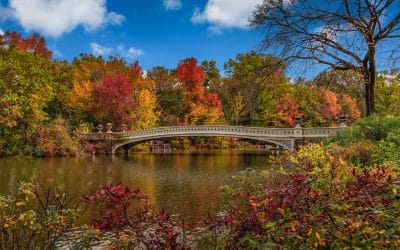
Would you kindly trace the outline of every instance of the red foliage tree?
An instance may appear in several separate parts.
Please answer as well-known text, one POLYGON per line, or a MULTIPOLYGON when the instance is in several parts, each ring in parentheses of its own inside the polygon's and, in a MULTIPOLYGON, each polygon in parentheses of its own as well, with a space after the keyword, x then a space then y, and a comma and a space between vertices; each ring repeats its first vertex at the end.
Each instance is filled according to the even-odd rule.
POLYGON ((117 77, 106 77, 101 83, 94 84, 93 89, 93 95, 95 106, 92 108, 96 118, 101 122, 111 122, 118 127, 124 124, 130 125, 133 122, 129 115, 133 108, 134 104, 132 95, 133 89, 133 84, 128 81, 126 77, 122 76, 117 77))
POLYGON ((191 103, 195 103, 202 102, 205 98, 205 89, 204 85, 207 77, 206 73, 203 68, 197 65, 197 59, 193 58, 188 58, 184 60, 178 65, 176 74, 177 80, 183 83, 183 88, 185 91, 185 98, 187 102, 191 103))
POLYGON ((207 96, 207 104, 208 106, 218 108, 218 110, 222 111, 222 102, 219 100, 218 95, 219 94, 213 93, 209 93, 207 96))
POLYGON ((28 53, 49 59, 52 55, 52 52, 47 48, 45 39, 37 33, 33 33, 30 37, 24 39, 19 33, 15 32, 7 31, 4 35, 0 35, 0 46, 6 46, 15 48, 21 52, 28 53))
POLYGON ((143 70, 138 61, 136 60, 130 67, 129 71, 130 77, 134 80, 141 79, 143 76, 143 70))

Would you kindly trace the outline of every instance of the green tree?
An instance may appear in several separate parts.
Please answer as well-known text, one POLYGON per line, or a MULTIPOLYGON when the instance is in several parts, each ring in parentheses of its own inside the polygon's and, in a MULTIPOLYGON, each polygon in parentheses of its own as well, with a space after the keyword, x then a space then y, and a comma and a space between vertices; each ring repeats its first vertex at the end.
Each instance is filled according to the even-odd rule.
POLYGON ((296 84, 294 94, 299 103, 298 111, 302 116, 302 125, 306 127, 320 126, 324 125, 325 120, 324 119, 321 112, 319 110, 321 105, 320 101, 320 97, 317 92, 316 88, 312 85, 308 84, 296 84))
POLYGON ((155 82, 155 93, 157 100, 157 110, 161 112, 160 115, 160 121, 161 125, 175 125, 178 118, 184 116, 184 111, 182 110, 183 98, 183 94, 182 89, 178 87, 177 80, 176 80, 174 71, 166 68, 162 66, 157 66, 150 69, 147 74, 147 78, 155 82))
POLYGON ((207 77, 205 83, 205 87, 210 90, 213 91, 214 91, 217 89, 221 82, 221 76, 219 71, 216 65, 216 61, 212 60, 210 61, 204 60, 203 62, 202 60, 201 66, 204 70, 206 73, 207 77))
MULTIPOLYGON (((229 94, 236 95, 240 94, 244 99, 244 114, 245 124, 254 125, 273 125, 274 109, 278 98, 282 97, 289 86, 288 82, 285 76, 285 65, 281 60, 271 55, 261 54, 252 51, 242 54, 238 54, 235 60, 231 59, 224 65, 226 75, 233 83, 229 82, 229 85, 223 83, 224 87, 230 88, 234 86, 235 91, 229 94)), ((226 100, 231 98, 225 97, 226 100)), ((236 99, 233 96, 232 100, 236 99)), ((229 111, 229 108, 224 109, 229 111)))
POLYGON ((400 114, 400 74, 394 72, 391 74, 387 74, 383 73, 378 76, 377 84, 376 110, 378 114, 383 115, 392 115, 396 116, 400 114))
POLYGON ((53 62, 40 57, 25 53, 20 53, 13 49, 0 49, 0 155, 32 154, 33 150, 33 135, 36 129, 48 117, 44 110, 48 103, 54 96, 55 77, 52 75, 58 65, 53 62))

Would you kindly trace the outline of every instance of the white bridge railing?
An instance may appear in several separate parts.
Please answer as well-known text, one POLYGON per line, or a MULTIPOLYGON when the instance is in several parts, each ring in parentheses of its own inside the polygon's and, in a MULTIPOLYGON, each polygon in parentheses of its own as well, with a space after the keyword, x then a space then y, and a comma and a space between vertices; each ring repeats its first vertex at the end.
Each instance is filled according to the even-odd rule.
POLYGON ((137 138, 158 135, 160 136, 165 135, 172 135, 197 136, 215 134, 223 136, 246 135, 257 137, 284 138, 302 137, 307 138, 323 138, 328 137, 340 130, 340 127, 326 127, 304 128, 277 128, 255 127, 233 126, 220 126, 194 125, 189 126, 181 126, 163 127, 148 129, 137 131, 115 132, 91 133, 82 135, 85 139, 94 140, 125 140, 133 138, 137 138))
POLYGON ((146 141, 175 137, 189 136, 207 136, 230 137, 234 137, 261 141, 273 144, 284 149, 291 151, 295 150, 297 144, 307 141, 312 141, 324 139, 332 135, 344 127, 328 127, 306 128, 299 127, 291 128, 276 128, 254 127, 232 126, 219 126, 196 125, 192 126, 184 126, 162 127, 137 131, 115 132, 111 131, 87 134, 82 135, 83 140, 95 142, 105 142, 109 147, 110 154, 115 154, 118 149, 123 147, 127 156, 129 148, 135 144, 146 141))

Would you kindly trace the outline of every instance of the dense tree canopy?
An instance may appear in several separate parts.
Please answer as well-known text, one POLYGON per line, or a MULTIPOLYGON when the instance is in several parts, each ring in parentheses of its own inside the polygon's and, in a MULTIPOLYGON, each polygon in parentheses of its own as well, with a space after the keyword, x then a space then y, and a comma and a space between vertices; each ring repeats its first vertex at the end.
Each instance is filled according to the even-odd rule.
POLYGON ((55 75, 55 63, 46 59, 40 58, 33 55, 24 53, 22 54, 14 50, 0 50, 0 155, 11 154, 20 154, 20 148, 28 148, 32 146, 32 136, 39 123, 46 121, 47 115, 44 109, 54 95, 55 75))
MULTIPOLYGON (((110 57, 106 59, 98 56, 82 54, 70 63, 52 60, 46 53, 45 41, 35 34, 33 40, 40 40, 37 52, 28 45, 20 45, 26 40, 16 33, 7 32, 0 50, 0 156, 21 154, 48 156, 76 154, 76 147, 71 136, 85 128, 93 131, 100 124, 113 123, 113 131, 122 129, 124 124, 129 129, 143 129, 159 126, 219 124, 283 127, 295 127, 295 117, 302 117, 302 126, 331 126, 337 124, 338 116, 347 115, 349 121, 353 122, 359 119, 362 94, 358 84, 360 75, 342 71, 331 71, 320 75, 314 80, 307 81, 299 79, 293 82, 286 76, 285 62, 274 56, 253 51, 240 54, 235 58, 227 61, 224 66, 224 74, 220 73, 215 61, 204 61, 199 65, 197 59, 192 57, 183 59, 172 70, 159 65, 145 73, 138 62, 128 63, 125 58, 110 57), (58 141, 68 146, 59 145, 58 141)), ((399 79, 397 71, 392 70, 378 75, 377 111, 385 115, 398 114, 399 79)), ((191 143, 220 143, 216 140, 204 140, 200 138, 191 143)), ((185 145, 192 141, 184 139, 177 144, 185 145)))

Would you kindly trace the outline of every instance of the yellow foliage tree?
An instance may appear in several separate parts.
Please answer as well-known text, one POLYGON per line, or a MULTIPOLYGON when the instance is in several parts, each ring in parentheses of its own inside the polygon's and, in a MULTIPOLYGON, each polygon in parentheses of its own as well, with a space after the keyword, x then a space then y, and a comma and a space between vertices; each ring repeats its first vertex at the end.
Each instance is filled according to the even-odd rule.
POLYGON ((91 82, 87 81, 82 81, 74 80, 73 83, 72 89, 69 96, 70 100, 70 107, 78 111, 87 111, 89 110, 91 105, 92 99, 93 86, 91 82))
POLYGON ((190 108, 189 118, 192 125, 213 125, 224 124, 225 122, 222 110, 218 107, 213 106, 209 106, 203 103, 191 103, 190 108))
POLYGON ((156 111, 156 96, 152 92, 147 89, 144 89, 139 92, 137 103, 137 107, 131 116, 135 121, 135 123, 132 128, 134 130, 138 130, 150 128, 155 127, 159 119, 160 112, 156 111))

